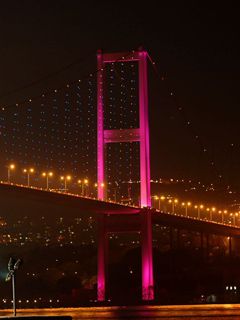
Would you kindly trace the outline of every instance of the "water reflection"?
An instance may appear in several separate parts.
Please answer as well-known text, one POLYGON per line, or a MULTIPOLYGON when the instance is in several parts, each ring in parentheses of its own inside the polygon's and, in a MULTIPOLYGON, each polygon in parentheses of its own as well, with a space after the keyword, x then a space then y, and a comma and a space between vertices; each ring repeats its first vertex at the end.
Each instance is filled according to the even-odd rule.
MULTIPOLYGON (((182 319, 187 320, 221 320, 240 319, 240 304, 226 304, 222 305, 202 305, 180 306, 155 306, 111 307, 74 308, 30 309, 24 309, 18 310, 17 315, 22 316, 31 316, 29 315, 38 316, 49 315, 53 316, 60 315, 68 315, 72 316, 73 320, 84 319, 123 319, 127 320, 133 318, 142 320, 146 319, 151 320, 151 319, 172 320, 182 319)), ((8 316, 12 315, 12 310, 7 309, 3 310, 0 310, 0 316, 8 316)))

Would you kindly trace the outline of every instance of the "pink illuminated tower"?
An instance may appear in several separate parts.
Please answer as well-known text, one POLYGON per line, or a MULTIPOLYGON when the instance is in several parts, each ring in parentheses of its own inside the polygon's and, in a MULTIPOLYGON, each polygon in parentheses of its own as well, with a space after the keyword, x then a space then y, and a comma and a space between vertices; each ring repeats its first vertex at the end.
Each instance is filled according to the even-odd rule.
POLYGON ((123 53, 103 54, 99 51, 97 56, 98 62, 98 68, 97 89, 98 87, 97 98, 98 111, 97 120, 97 149, 98 147, 97 154, 98 156, 97 161, 98 183, 98 199, 103 201, 105 197, 103 185, 105 180, 105 165, 104 161, 105 157, 105 144, 110 143, 140 141, 140 179, 141 183, 140 188, 140 197, 141 207, 151 207, 150 182, 150 164, 149 141, 148 101, 147 76, 147 51, 140 51, 129 53, 123 53), (140 123, 138 129, 110 130, 104 130, 104 91, 103 89, 104 85, 105 63, 124 62, 128 62, 130 61, 138 61, 139 67, 139 115, 140 123))
MULTIPOLYGON (((97 105, 98 109, 97 120, 97 163, 98 185, 98 200, 105 200, 105 196, 106 188, 103 188, 105 180, 105 146, 109 143, 132 142, 140 142, 140 204, 143 209, 141 213, 141 223, 142 245, 142 296, 143 300, 153 300, 153 277, 152 254, 152 234, 151 215, 147 208, 151 207, 150 180, 150 164, 149 141, 148 101, 147 72, 147 52, 143 50, 138 51, 123 53, 103 53, 99 50, 97 55, 98 67, 97 90, 97 105), (104 92, 105 64, 117 62, 130 62, 133 61, 138 62, 139 76, 139 128, 120 129, 108 130, 104 129, 104 92)), ((99 224, 100 231, 99 236, 98 261, 98 300, 102 301, 105 300, 106 250, 106 233, 104 230, 104 223, 102 220, 99 224)))

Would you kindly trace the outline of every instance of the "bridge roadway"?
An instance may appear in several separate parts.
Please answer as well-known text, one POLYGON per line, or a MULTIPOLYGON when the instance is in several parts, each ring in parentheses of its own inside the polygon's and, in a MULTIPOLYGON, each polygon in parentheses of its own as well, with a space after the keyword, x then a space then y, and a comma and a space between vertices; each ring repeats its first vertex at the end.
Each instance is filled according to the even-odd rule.
MULTIPOLYGON (((0 216, 8 221, 15 220, 16 218, 20 219, 26 216, 34 218, 44 216, 50 220, 54 220, 58 217, 71 218, 82 218, 92 216, 97 219, 98 214, 103 214, 106 221, 106 228, 111 232, 137 231, 141 230, 140 224, 141 222, 140 214, 142 210, 146 210, 146 208, 142 208, 124 205, 112 202, 106 202, 73 194, 54 191, 49 191, 37 188, 11 184, 0 182, 0 216)), ((154 209, 148 209, 152 216, 152 223, 181 229, 233 237, 240 237, 240 228, 232 225, 208 221, 180 215, 162 212, 154 209)))

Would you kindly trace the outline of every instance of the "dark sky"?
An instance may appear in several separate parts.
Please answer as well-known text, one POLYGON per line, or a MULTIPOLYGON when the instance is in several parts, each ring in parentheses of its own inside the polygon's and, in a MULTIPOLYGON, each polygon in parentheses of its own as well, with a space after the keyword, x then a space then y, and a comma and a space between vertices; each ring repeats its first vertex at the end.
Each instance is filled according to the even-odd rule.
POLYGON ((240 187, 239 103, 240 99, 239 88, 239 24, 237 7, 228 3, 222 5, 216 1, 207 2, 203 1, 149 1, 143 4, 133 1, 75 1, 71 0, 31 1, 16 1, 1 2, 0 11, 0 26, 1 32, 0 51, 1 55, 0 90, 0 104, 5 106, 19 101, 27 96, 38 94, 45 90, 75 79, 85 73, 96 69, 95 60, 95 53, 100 47, 105 51, 126 51, 138 48, 141 44, 155 60, 160 75, 166 79, 162 82, 150 67, 150 111, 151 131, 152 177, 188 177, 232 185, 235 189, 240 187), (37 85, 27 86, 36 81, 37 85), (173 98, 168 94, 174 92, 173 98), (71 63, 72 67, 64 68, 71 63), (49 73, 55 75, 48 78, 49 73))

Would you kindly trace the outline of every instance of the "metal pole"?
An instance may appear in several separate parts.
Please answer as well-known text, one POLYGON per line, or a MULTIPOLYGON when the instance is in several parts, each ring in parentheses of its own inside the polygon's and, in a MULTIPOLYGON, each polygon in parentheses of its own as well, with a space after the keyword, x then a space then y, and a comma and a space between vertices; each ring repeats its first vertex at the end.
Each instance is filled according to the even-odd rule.
POLYGON ((15 288, 15 276, 13 271, 12 278, 12 289, 13 305, 13 316, 16 316, 16 303, 15 288))
POLYGON ((10 169, 8 167, 8 183, 10 183, 10 169))
POLYGON ((29 172, 27 175, 27 185, 29 188, 30 183, 29 172))
POLYGON ((64 178, 64 179, 65 193, 67 191, 67 187, 66 178, 64 178))
POLYGON ((48 191, 48 174, 46 177, 47 189, 48 191))

